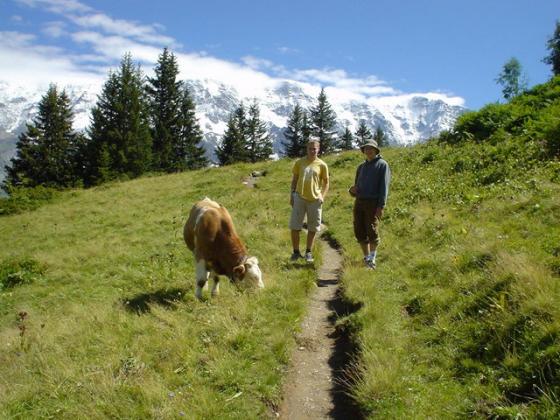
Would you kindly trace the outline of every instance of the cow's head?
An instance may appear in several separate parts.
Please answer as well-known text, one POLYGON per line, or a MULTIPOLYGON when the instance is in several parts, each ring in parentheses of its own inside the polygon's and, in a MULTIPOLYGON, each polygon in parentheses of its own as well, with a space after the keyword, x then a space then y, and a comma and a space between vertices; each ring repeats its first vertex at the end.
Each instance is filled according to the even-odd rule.
POLYGON ((241 282, 245 285, 249 287, 258 288, 264 288, 264 284, 262 280, 262 274, 258 264, 258 259, 255 257, 248 257, 243 264, 234 267, 233 272, 233 278, 235 282, 241 282))

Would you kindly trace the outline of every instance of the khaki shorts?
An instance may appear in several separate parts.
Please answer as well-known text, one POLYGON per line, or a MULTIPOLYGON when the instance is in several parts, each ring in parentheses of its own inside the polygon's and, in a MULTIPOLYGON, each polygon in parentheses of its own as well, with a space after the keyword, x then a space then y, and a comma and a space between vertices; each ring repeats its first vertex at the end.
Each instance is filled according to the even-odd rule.
POLYGON ((379 220, 375 215, 377 207, 377 200, 356 199, 353 211, 354 233, 358 242, 363 243, 368 243, 379 244, 380 240, 379 233, 379 220))
POLYGON ((318 199, 314 201, 308 201, 300 197, 299 193, 293 193, 293 204, 289 226, 290 229, 298 231, 302 229, 305 215, 307 215, 307 229, 311 232, 316 232, 320 231, 322 208, 322 202, 318 199))

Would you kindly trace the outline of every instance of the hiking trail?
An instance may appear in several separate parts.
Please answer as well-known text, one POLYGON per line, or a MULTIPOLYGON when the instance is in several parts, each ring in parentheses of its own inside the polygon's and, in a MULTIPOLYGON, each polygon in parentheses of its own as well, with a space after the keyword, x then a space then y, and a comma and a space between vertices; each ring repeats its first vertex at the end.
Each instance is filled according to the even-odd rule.
POLYGON ((277 414, 281 419, 359 419, 361 416, 346 393, 344 385, 344 369, 349 362, 351 349, 348 338, 335 329, 336 319, 349 312, 345 309, 339 293, 338 280, 342 266, 342 256, 328 241, 321 237, 322 249, 322 264, 317 271, 317 286, 310 295, 308 311, 301 325, 301 331, 296 338, 296 346, 293 353, 283 389, 283 400, 277 414))

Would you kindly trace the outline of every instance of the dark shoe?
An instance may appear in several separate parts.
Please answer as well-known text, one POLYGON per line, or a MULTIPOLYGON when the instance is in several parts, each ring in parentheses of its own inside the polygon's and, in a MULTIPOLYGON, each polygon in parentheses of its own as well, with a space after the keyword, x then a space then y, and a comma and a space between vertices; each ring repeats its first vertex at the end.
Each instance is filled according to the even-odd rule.
POLYGON ((306 252, 305 257, 306 262, 309 263, 313 263, 314 261, 314 260, 313 256, 311 252, 306 252))
POLYGON ((293 253, 290 258, 290 261, 296 261, 301 258, 303 258, 300 252, 298 251, 293 253))

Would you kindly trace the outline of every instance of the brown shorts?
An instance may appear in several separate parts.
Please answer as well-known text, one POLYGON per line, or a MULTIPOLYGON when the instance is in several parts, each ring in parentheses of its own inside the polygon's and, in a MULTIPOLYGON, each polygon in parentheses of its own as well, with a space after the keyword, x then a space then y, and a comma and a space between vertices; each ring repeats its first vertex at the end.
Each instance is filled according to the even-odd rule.
POLYGON ((358 242, 363 243, 372 243, 379 244, 380 240, 378 230, 379 220, 375 215, 377 207, 377 200, 360 199, 356 199, 354 204, 353 213, 354 234, 358 242))

